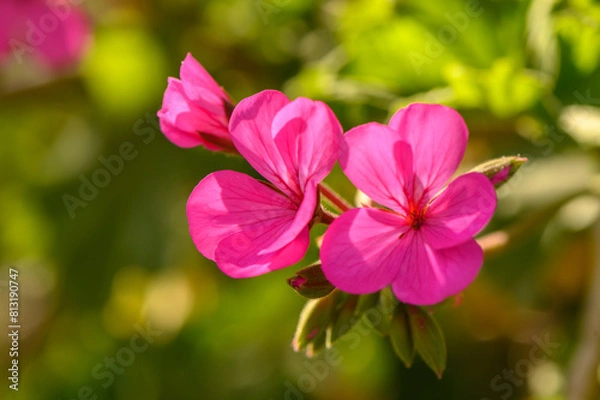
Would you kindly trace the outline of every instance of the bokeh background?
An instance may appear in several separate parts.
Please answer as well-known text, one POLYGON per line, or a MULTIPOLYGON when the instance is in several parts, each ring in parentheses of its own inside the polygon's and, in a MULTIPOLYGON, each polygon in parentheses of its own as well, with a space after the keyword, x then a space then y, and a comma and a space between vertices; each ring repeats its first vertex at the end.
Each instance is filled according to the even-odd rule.
MULTIPOLYGON (((67 62, 57 66, 44 61, 41 43, 19 58, 5 45, 0 71, 0 248, 2 304, 6 301, 8 267, 18 268, 21 300, 20 383, 18 394, 7 389, 8 356, 2 349, 0 397, 24 400, 119 399, 170 400, 203 399, 383 399, 599 399, 600 237, 600 6, 592 0, 351 0, 237 0, 63 1, 84 13, 88 26, 77 31, 85 43, 67 62), (388 340, 371 331, 338 344, 341 362, 332 366, 293 352, 290 343, 304 300, 287 286, 285 279, 318 257, 314 247, 300 265, 250 280, 231 280, 197 252, 187 232, 185 202, 194 185, 209 172, 224 168, 253 173, 244 160, 198 149, 175 148, 158 130, 156 118, 168 76, 178 76, 180 63, 190 51, 237 100, 266 88, 280 89, 291 97, 306 96, 327 101, 346 129, 372 120, 384 122, 397 109, 413 101, 441 103, 457 108, 467 121, 471 135, 462 171, 493 157, 520 153, 531 161, 499 193, 499 210, 485 233, 498 232, 499 245, 489 253, 481 273, 457 306, 447 306, 436 312, 448 342, 448 369, 440 381, 420 360, 409 370, 397 359, 388 340), (135 155, 97 191, 84 187, 127 142, 135 155), (73 213, 65 203, 69 195, 81 199, 73 213), (137 332, 148 328, 158 333, 143 341, 137 332)), ((355 192, 337 168, 327 181, 351 200, 355 192)), ((37 26, 44 14, 7 17, 26 33, 28 20, 37 26)), ((48 39, 64 30, 46 26, 48 39)), ((7 327, 7 306, 2 309, 0 320, 7 327)), ((8 336, 0 335, 3 350, 8 336)))

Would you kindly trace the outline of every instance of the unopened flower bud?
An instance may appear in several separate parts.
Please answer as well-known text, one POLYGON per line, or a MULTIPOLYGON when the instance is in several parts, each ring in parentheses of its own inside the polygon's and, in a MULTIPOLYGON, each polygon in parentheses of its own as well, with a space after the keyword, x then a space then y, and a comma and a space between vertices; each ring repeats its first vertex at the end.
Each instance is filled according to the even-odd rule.
POLYGON ((471 172, 480 172, 487 176, 496 189, 498 188, 508 181, 528 159, 524 157, 516 156, 506 156, 491 160, 490 160, 475 167, 471 172))
POLYGON ((288 279, 288 284, 297 292, 304 297, 312 299, 324 297, 331 293, 335 288, 326 278, 322 271, 320 263, 316 263, 305 268, 299 271, 292 277, 288 279))

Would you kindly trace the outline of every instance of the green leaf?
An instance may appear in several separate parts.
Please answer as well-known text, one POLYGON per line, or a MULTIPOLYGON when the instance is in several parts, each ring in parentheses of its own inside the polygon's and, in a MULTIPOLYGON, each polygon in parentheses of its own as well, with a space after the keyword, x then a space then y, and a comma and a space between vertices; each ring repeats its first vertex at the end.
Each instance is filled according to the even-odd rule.
POLYGON ((395 352, 408 368, 412 365, 416 353, 411 334, 408 316, 404 304, 399 304, 397 306, 389 328, 390 339, 395 352))
POLYGON ((420 307, 407 305, 406 308, 409 318, 411 335, 416 350, 425 362, 436 374, 440 379, 446 367, 447 352, 445 340, 443 333, 433 316, 420 307))
POLYGON ((335 288, 326 278, 322 270, 320 263, 316 263, 298 271, 293 277, 287 279, 288 284, 299 294, 307 298, 313 299, 325 297, 331 293, 335 288))

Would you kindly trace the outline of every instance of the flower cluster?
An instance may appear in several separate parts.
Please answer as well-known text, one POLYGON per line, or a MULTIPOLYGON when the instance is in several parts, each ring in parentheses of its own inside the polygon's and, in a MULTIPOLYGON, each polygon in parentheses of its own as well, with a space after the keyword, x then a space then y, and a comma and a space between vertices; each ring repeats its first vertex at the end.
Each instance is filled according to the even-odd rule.
MULTIPOLYGON (((170 78, 159 115, 161 126, 167 138, 180 147, 204 146, 208 150, 238 152, 265 180, 258 180, 238 172, 226 170, 208 174, 193 190, 187 203, 187 214, 191 236, 199 252, 216 263, 223 272, 234 278, 252 277, 295 264, 303 258, 310 244, 309 230, 316 223, 328 224, 320 251, 321 267, 326 280, 339 290, 353 294, 373 293, 389 286, 400 302, 418 305, 435 304, 464 290, 475 278, 483 262, 482 250, 473 237, 489 222, 496 207, 495 182, 481 172, 471 172, 452 179, 462 159, 467 145, 468 131, 464 121, 455 110, 442 105, 412 104, 395 112, 388 125, 372 122, 356 127, 344 134, 336 116, 326 104, 305 98, 290 101, 282 92, 267 90, 246 98, 234 107, 229 96, 192 56, 188 55, 181 66, 181 80, 170 78), (321 184, 337 162, 353 184, 372 200, 371 205, 357 208, 340 207, 341 215, 335 215, 323 208, 320 197, 332 196, 321 184)), ((294 282, 299 285, 305 282, 303 278, 294 282)))

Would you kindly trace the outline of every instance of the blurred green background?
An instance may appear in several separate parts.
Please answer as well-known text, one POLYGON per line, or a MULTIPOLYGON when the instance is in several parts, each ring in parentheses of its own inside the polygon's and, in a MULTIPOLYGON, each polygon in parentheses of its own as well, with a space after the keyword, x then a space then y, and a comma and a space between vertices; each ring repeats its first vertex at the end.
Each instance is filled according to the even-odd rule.
MULTIPOLYGON (((583 377, 589 399, 597 399, 600 380, 598 361, 600 299, 592 297, 600 277, 600 66, 600 5, 590 0, 468 0, 322 0, 129 0, 79 3, 94 24, 93 40, 81 63, 64 73, 53 73, 31 62, 5 62, 0 73, 0 259, 4 283, 10 266, 20 271, 22 337, 20 343, 20 392, 10 392, 4 373, 0 397, 24 400, 121 399, 167 400, 204 399, 383 399, 573 399, 574 377, 583 377), (253 173, 244 160, 199 149, 183 150, 169 143, 155 126, 168 75, 178 77, 180 63, 189 50, 237 100, 267 88, 281 89, 291 97, 306 96, 324 100, 334 109, 345 129, 373 120, 383 122, 397 109, 413 101, 443 103, 459 109, 470 129, 470 140, 462 171, 500 155, 522 154, 531 160, 499 193, 498 213, 486 231, 509 235, 509 244, 488 255, 478 280, 465 292, 460 306, 442 308, 437 314, 448 339, 448 369, 440 381, 420 360, 409 370, 397 359, 388 341, 371 332, 337 344, 341 360, 337 366, 293 352, 290 343, 304 301, 284 283, 297 266, 250 280, 231 280, 197 252, 187 232, 185 202, 194 185, 209 172, 224 168, 253 173), (137 154, 71 216, 64 202, 65 194, 78 197, 83 181, 90 178, 129 141, 137 154), (143 340, 138 331, 150 325, 150 336, 143 340), (592 358, 582 371, 581 354, 592 358)), ((354 191, 337 167, 327 182, 352 200, 354 191)), ((302 266, 318 258, 313 245, 302 266)), ((0 357, 2 371, 10 366, 7 354, 0 357)), ((7 312, 1 312, 0 321, 7 327, 7 312)), ((2 303, 6 298, 6 284, 2 286, 2 303)))

